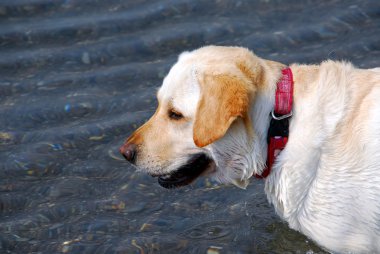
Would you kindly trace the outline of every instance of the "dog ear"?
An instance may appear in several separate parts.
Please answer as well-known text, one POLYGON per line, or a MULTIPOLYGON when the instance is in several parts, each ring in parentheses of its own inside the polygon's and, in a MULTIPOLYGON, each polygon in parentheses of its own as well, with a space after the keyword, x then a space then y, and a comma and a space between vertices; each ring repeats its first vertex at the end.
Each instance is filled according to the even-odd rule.
POLYGON ((252 83, 242 75, 216 74, 209 75, 205 74, 199 76, 199 81, 201 89, 200 99, 198 103, 193 130, 193 135, 194 143, 199 147, 204 147, 224 136, 230 126, 236 118, 240 117, 245 118, 247 114, 251 95, 254 89, 252 83))

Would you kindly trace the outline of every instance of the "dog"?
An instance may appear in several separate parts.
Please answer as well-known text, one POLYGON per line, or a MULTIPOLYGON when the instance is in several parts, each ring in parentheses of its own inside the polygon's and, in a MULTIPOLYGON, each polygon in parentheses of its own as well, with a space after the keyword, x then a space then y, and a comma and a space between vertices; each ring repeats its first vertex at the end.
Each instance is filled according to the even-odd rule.
POLYGON ((279 216, 289 224, 290 228, 301 232, 327 250, 340 253, 380 253, 380 69, 357 69, 351 63, 327 60, 318 65, 284 64, 260 58, 248 49, 239 47, 206 46, 193 51, 182 53, 165 78, 157 94, 158 106, 153 116, 127 139, 119 150, 125 158, 147 173, 158 178, 159 184, 167 188, 173 188, 189 184, 202 175, 212 176, 222 182, 234 184, 244 189, 252 176, 264 176, 269 155, 268 129, 272 128, 272 122, 286 120, 284 135, 280 135, 286 144, 275 151, 273 165, 264 180, 267 197, 279 216), (290 94, 291 112, 282 116, 273 111, 277 100, 278 83, 283 77, 284 68, 291 72, 291 90, 290 94))

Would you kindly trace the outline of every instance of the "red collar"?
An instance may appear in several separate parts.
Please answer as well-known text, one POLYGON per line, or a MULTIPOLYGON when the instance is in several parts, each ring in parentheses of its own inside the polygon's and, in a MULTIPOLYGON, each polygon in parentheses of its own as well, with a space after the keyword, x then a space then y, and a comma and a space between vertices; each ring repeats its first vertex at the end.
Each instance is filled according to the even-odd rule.
POLYGON ((268 146, 267 166, 264 170, 261 175, 255 174, 256 178, 266 178, 270 174, 272 166, 276 158, 279 154, 285 147, 288 140, 289 130, 289 119, 292 115, 293 93, 293 83, 294 85, 293 77, 291 69, 288 67, 282 70, 282 76, 277 83, 277 87, 275 97, 275 104, 274 108, 271 113, 271 120, 267 138, 268 146))

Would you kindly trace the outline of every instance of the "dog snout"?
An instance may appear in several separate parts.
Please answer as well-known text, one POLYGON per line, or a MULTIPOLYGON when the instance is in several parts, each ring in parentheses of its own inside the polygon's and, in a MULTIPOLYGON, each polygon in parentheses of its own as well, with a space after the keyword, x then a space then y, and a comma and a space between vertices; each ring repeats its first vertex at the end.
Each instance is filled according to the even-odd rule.
POLYGON ((137 148, 135 144, 131 143, 127 143, 120 147, 120 152, 126 160, 132 163, 136 162, 135 161, 137 150, 137 148))

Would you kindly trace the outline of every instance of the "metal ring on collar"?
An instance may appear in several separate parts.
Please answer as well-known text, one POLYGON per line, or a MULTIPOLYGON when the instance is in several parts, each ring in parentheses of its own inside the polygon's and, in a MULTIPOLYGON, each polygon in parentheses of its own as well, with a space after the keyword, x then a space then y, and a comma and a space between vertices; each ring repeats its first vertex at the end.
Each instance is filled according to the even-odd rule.
POLYGON ((275 115, 274 110, 272 110, 271 113, 272 118, 276 120, 282 120, 288 118, 292 116, 292 111, 289 113, 284 115, 278 116, 275 115))

